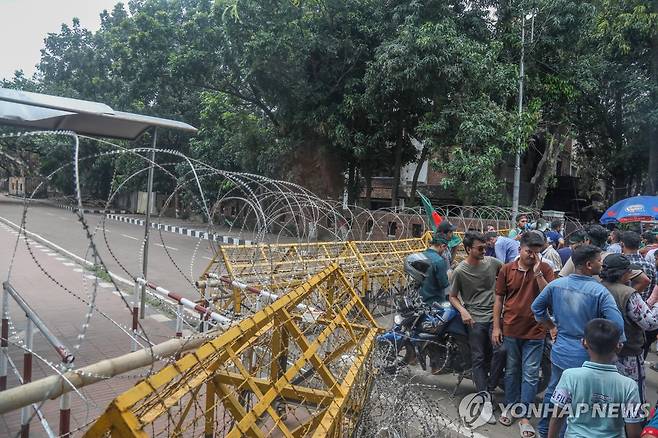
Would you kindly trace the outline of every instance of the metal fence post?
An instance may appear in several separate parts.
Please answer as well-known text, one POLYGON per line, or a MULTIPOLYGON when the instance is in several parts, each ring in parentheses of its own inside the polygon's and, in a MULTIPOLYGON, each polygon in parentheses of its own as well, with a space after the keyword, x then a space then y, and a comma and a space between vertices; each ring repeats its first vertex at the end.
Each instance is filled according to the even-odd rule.
MULTIPOLYGON (((204 306, 208 309, 210 309, 210 294, 209 289, 206 284, 203 289, 204 289, 204 306)), ((209 328, 208 320, 209 316, 207 315, 203 315, 201 330, 202 332, 206 332, 209 328)))
MULTIPOLYGON (((183 304, 180 303, 177 305, 176 320, 175 338, 181 338, 182 336, 183 324, 183 316, 184 308, 183 304)), ((174 356, 176 360, 180 359, 182 353, 178 352, 174 356)))
POLYGON ((6 390, 7 386, 8 360, 8 348, 9 324, 8 326, 9 318, 9 294, 3 284, 2 301, 2 317, 0 347, 0 391, 6 390))
POLYGON ((71 404, 70 400, 71 394, 69 393, 64 393, 60 398, 60 411, 59 434, 60 438, 68 438, 70 435, 70 414, 71 404))
POLYGON ((182 337, 183 317, 184 307, 180 302, 177 306, 176 330, 175 337, 180 338, 182 337))
POLYGON ((137 345, 138 321, 139 310, 140 298, 140 286, 139 281, 135 280, 134 290, 132 304, 132 328, 133 338, 131 346, 131 352, 135 352, 137 349, 137 345))
MULTIPOLYGON (((26 350, 24 353, 24 362, 23 383, 29 383, 32 379, 32 359, 33 337, 33 324, 29 317, 26 319, 25 340, 25 346, 26 350)), ((21 409, 21 438, 29 438, 29 421, 31 417, 30 411, 32 406, 26 406, 21 409)))

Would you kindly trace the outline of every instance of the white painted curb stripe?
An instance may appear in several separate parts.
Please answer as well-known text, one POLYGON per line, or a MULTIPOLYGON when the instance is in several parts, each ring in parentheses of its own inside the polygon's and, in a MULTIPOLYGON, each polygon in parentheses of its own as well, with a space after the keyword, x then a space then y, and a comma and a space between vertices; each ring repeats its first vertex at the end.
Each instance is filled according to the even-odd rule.
MULTIPOLYGON (((162 230, 189 237, 199 238, 206 240, 220 241, 225 244, 244 245, 251 245, 254 243, 250 240, 241 239, 230 236, 226 236, 214 234, 199 230, 195 230, 188 228, 157 223, 151 223, 151 228, 158 230, 162 230)), ((117 221, 142 226, 144 226, 145 220, 114 214, 106 214, 106 218, 117 221)))

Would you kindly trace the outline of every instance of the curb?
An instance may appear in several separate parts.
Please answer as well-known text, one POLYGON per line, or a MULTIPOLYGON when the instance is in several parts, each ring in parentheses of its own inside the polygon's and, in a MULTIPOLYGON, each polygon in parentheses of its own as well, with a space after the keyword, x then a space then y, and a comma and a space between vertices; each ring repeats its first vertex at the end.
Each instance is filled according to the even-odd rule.
MULTIPOLYGON (((176 226, 151 222, 151 228, 166 231, 185 236, 214 241, 226 244, 243 245, 252 245, 253 241, 238 238, 210 233, 204 231, 187 228, 186 227, 176 226)), ((145 220, 113 214, 106 214, 106 218, 126 223, 142 226, 145 224, 145 220)))
MULTIPOLYGON (((87 209, 83 208, 81 211, 86 214, 126 214, 129 212, 125 210, 97 210, 87 209)), ((61 204, 50 204, 58 208, 65 209, 71 211, 78 211, 78 208, 73 206, 61 204)))
MULTIPOLYGON (((63 204, 57 204, 50 202, 46 199, 36 198, 32 199, 26 198, 32 203, 39 203, 45 205, 67 210, 72 211, 78 211, 78 208, 75 206, 63 204)), ((81 211, 85 214, 106 214, 110 213, 115 214, 126 214, 130 213, 126 210, 98 210, 83 208, 81 211)), ((4 195, 16 199, 25 200, 25 197, 9 194, 4 195)))

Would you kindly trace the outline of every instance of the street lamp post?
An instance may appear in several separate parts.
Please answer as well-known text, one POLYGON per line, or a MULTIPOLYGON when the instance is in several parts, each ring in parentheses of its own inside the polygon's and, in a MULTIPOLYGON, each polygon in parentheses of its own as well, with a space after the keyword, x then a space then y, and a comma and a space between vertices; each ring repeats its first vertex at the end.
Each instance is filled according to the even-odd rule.
MULTIPOLYGON (((516 223, 516 218, 518 214, 519 210, 520 175, 520 170, 522 131, 521 125, 519 125, 519 136, 517 148, 515 155, 515 161, 513 187, 512 214, 512 223, 516 223)), ((523 98, 524 76, 525 37, 525 14, 522 10, 521 41, 520 72, 519 77, 518 110, 519 120, 519 124, 521 124, 521 118, 523 110, 523 98)))
MULTIPOLYGON (((153 137, 151 159, 148 176, 147 189, 146 214, 145 221, 145 235, 144 240, 143 255, 142 278, 147 279, 148 256, 149 246, 150 223, 151 209, 151 201, 153 186, 155 155, 155 149, 157 142, 157 126, 153 132, 153 137)), ((144 319, 145 315, 145 308, 146 288, 142 284, 140 306, 140 319, 144 319)))

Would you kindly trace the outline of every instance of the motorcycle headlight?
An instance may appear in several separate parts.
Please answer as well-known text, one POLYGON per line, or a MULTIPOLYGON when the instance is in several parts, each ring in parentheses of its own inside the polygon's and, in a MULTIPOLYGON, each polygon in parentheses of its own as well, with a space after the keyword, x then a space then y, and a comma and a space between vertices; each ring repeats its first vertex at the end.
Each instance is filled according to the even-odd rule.
POLYGON ((403 320, 403 317, 401 315, 397 314, 394 317, 394 322, 399 325, 402 324, 403 320))

